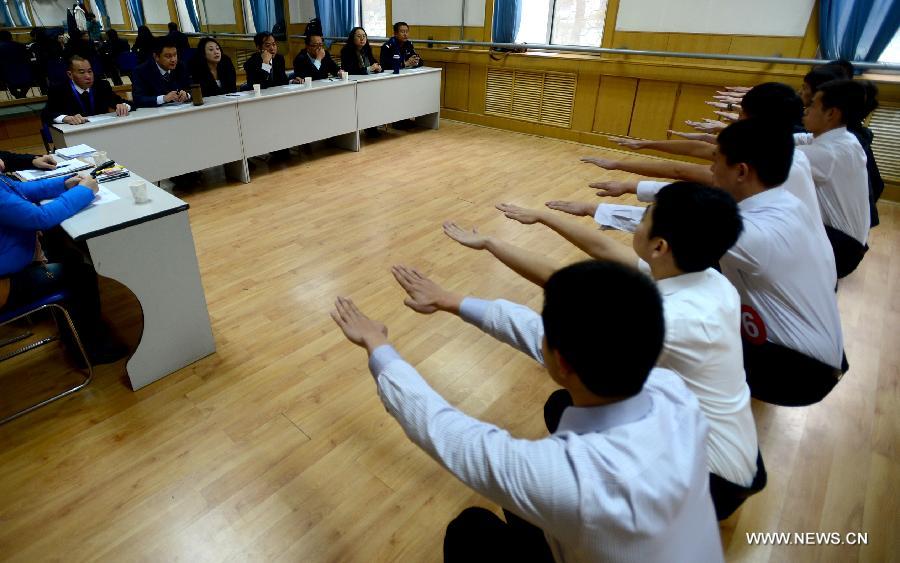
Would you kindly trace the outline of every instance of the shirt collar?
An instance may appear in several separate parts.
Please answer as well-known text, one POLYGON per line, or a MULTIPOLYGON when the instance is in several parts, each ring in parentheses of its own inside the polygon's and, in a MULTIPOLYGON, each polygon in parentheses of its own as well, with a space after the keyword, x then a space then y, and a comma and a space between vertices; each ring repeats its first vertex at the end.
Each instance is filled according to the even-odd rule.
POLYGON ((164 69, 157 63, 155 63, 161 75, 164 75, 169 72, 171 72, 165 69, 164 69))
POLYGON ((830 130, 817 136, 813 138, 813 143, 827 142, 832 139, 839 137, 847 133, 847 129, 846 126, 842 126, 830 130))
POLYGON ((72 85, 79 95, 83 94, 84 92, 88 92, 91 90, 89 89, 83 89, 76 84, 72 80, 72 85))
POLYGON ((656 281, 657 288, 663 296, 668 296, 684 289, 689 289, 695 287, 703 281, 707 274, 708 270, 686 273, 656 281))
POLYGON ((784 189, 780 186, 776 187, 770 188, 743 200, 738 202, 738 206, 741 211, 747 211, 766 206, 771 202, 781 198, 783 193, 786 193, 784 189))
POLYGON ((606 405, 590 407, 568 407, 563 412, 556 434, 567 431, 573 432, 577 434, 602 433, 614 427, 638 421, 644 417, 650 412, 653 403, 649 393, 646 389, 642 389, 637 395, 618 402, 606 405))

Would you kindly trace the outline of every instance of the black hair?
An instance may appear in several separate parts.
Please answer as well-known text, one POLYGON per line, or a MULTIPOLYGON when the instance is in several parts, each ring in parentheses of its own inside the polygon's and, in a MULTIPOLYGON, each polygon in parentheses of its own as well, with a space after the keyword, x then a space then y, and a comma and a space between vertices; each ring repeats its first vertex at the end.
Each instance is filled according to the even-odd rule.
POLYGON ((0 41, 12 41, 13 37, 10 31, 8 30, 0 30, 0 41))
MULTIPOLYGON (((205 52, 205 48, 208 43, 213 43, 217 45, 222 52, 221 44, 220 44, 215 37, 207 36, 199 40, 196 48, 197 54, 192 60, 192 68, 197 67, 201 68, 207 66, 207 62, 205 52)), ((225 57, 224 50, 222 54, 224 59, 225 57)))
POLYGON ((172 48, 177 49, 177 45, 173 38, 166 36, 156 38, 153 51, 157 55, 161 55, 163 50, 167 48, 172 48))
POLYGON ((151 44, 155 39, 153 34, 151 30, 145 25, 139 26, 135 43, 136 45, 151 44))
POLYGON ((168 30, 171 32, 178 31, 178 24, 175 22, 169 22, 168 25, 168 30))
POLYGON ((775 82, 766 82, 758 85, 750 89, 741 100, 741 107, 746 117, 764 120, 792 129, 801 127, 804 109, 802 100, 795 90, 787 84, 775 82))
POLYGON ((316 18, 312 18, 308 23, 305 30, 304 35, 307 44, 310 38, 314 36, 324 37, 324 33, 322 25, 320 19, 316 18))
POLYGON ((405 27, 409 28, 409 24, 403 21, 399 21, 393 24, 393 29, 394 33, 398 32, 400 27, 403 26, 407 26, 405 27))
POLYGON ((608 398, 628 398, 640 392, 662 349, 665 330, 661 298, 654 282, 636 269, 613 262, 585 261, 562 268, 551 276, 544 287, 543 325, 548 348, 558 353, 577 375, 586 388, 596 395, 608 398), (599 353, 600 332, 596 329, 603 319, 614 322, 618 328, 603 337, 604 345, 610 351, 606 354, 599 353), (602 287, 615 287, 617 292, 616 300, 600 299, 597 289, 602 287))
POLYGON ((879 107, 878 96, 879 91, 875 83, 871 80, 859 79, 854 81, 864 87, 866 98, 865 104, 863 109, 864 111, 863 120, 872 112, 879 107))
POLYGON ((733 123, 719 133, 717 140, 719 152, 723 155, 729 165, 744 163, 753 168, 762 184, 767 188, 779 186, 786 181, 792 164, 794 149, 794 139, 789 130, 783 127, 774 125, 767 121, 750 118, 733 123))
POLYGON ((820 65, 809 71, 804 77, 803 81, 810 87, 812 94, 816 93, 821 85, 827 82, 841 79, 845 79, 844 69, 835 65, 820 65))
POLYGON ((263 44, 268 37, 275 37, 269 32, 265 31, 261 31, 254 35, 254 43, 258 49, 262 48, 263 44))
POLYGON ((839 69, 844 75, 843 77, 847 79, 853 79, 855 72, 855 68, 852 63, 848 60, 844 59, 839 59, 830 61, 824 65, 820 66, 827 67, 833 67, 839 69))
POLYGON ((88 62, 90 65, 90 61, 82 56, 75 54, 68 58, 67 63, 67 68, 71 69, 74 62, 88 62))
POLYGON ((649 233, 650 238, 659 237, 667 241, 677 267, 684 272, 699 272, 716 265, 724 254, 734 245, 743 229, 742 221, 737 204, 731 195, 722 190, 691 182, 676 182, 664 187, 657 193, 654 204, 647 212, 652 213, 652 226, 649 233))
POLYGON ((822 108, 827 109, 838 109, 841 113, 841 124, 849 125, 860 123, 866 117, 867 99, 866 87, 853 80, 841 79, 828 82, 821 85, 818 90, 821 95, 822 108))
POLYGON ((118 38, 118 32, 114 29, 110 29, 106 31, 107 39, 110 40, 117 40, 118 38))

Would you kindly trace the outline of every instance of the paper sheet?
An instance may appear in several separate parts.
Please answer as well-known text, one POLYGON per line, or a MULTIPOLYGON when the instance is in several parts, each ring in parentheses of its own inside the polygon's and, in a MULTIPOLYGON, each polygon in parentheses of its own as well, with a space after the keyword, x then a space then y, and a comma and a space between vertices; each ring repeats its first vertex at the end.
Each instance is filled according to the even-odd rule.
POLYGON ((96 149, 85 144, 79 144, 72 147, 59 148, 54 153, 67 159, 89 154, 96 152, 96 149))
POLYGON ((90 205, 95 206, 113 202, 121 198, 104 186, 100 186, 98 191, 94 199, 90 205))
POLYGON ((15 172, 22 180, 27 181, 50 178, 74 173, 92 167, 93 165, 82 161, 78 159, 74 159, 58 162, 57 167, 52 170, 23 170, 15 172))
POLYGON ((91 116, 86 119, 90 122, 95 123, 102 122, 116 119, 117 116, 113 115, 94 115, 96 116, 91 116))
POLYGON ((599 224, 602 229, 615 229, 633 233, 639 224, 646 208, 645 207, 615 204, 600 204, 594 217, 595 221, 599 224))
POLYGON ((251 95, 251 92, 233 92, 235 93, 230 93, 224 95, 227 97, 243 97, 251 95))

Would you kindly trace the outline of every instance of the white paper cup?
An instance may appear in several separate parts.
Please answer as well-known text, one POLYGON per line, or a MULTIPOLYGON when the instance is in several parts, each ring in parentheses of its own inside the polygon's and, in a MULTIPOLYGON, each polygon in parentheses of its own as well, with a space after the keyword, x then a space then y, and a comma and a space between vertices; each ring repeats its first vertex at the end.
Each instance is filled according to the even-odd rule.
POLYGON ((345 71, 341 71, 341 80, 345 82, 348 82, 349 80, 349 73, 345 71))
POLYGON ((305 77, 304 80, 304 86, 307 88, 312 88, 313 84, 313 80, 312 77, 305 77))
POLYGON ((147 187, 145 181, 137 181, 130 184, 129 185, 135 204, 140 204, 148 202, 149 198, 147 194, 147 187))
POLYGON ((253 86, 254 94, 258 96, 261 94, 261 85, 259 84, 254 84, 253 86))
POLYGON ((93 159, 95 166, 98 166, 108 161, 109 159, 107 153, 104 151, 99 151, 94 154, 93 159))

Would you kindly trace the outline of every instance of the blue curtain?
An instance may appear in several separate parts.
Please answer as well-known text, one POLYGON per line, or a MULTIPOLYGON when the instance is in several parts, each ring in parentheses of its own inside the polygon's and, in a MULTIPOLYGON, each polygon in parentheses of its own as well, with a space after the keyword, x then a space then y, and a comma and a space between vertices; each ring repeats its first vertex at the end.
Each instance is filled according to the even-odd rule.
POLYGON ((900 3, 896 0, 820 0, 820 46, 822 57, 828 59, 837 59, 841 58, 853 61, 875 62, 890 42, 900 25, 900 3))
POLYGON ((93 4, 96 8, 99 13, 100 18, 103 23, 103 26, 106 27, 109 25, 108 13, 106 7, 105 0, 93 0, 93 4))
POLYGON ((315 11, 322 24, 323 32, 326 37, 346 37, 353 26, 354 4, 353 0, 315 0, 315 11))
POLYGON ((32 26, 31 22, 28 16, 27 10, 24 4, 24 0, 15 0, 15 3, 20 25, 25 26, 32 26))
POLYGON ((275 2, 272 0, 250 0, 250 4, 255 28, 257 32, 265 31, 270 32, 276 22, 275 15, 275 2))
POLYGON ((145 21, 142 4, 142 0, 126 0, 128 7, 133 19, 135 29, 143 25, 144 25, 145 21))
POLYGON ((11 13, 7 4, 2 0, 0 0, 0 18, 2 18, 2 23, 4 27, 13 27, 15 24, 11 13))
POLYGON ((518 32, 521 15, 521 0, 495 0, 494 7, 492 30, 492 41, 502 43, 513 43, 518 32))
POLYGON ((194 0, 185 0, 185 4, 191 24, 192 24, 194 32, 200 32, 200 25, 199 20, 195 6, 194 0))

